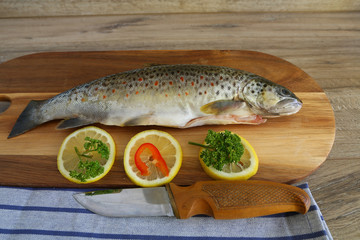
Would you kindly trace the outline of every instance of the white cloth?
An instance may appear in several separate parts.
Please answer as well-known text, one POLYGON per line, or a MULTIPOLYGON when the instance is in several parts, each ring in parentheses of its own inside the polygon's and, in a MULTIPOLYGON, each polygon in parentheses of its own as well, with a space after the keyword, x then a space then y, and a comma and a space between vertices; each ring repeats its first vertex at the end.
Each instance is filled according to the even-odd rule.
POLYGON ((207 239, 218 239, 223 240, 244 239, 251 240, 274 239, 284 240, 297 239, 333 239, 306 182, 297 186, 307 191, 311 198, 311 206, 309 212, 304 215, 296 213, 286 213, 246 219, 226 220, 216 220, 210 217, 197 216, 184 220, 167 217, 115 218, 99 216, 85 209, 75 201, 72 195, 78 192, 86 192, 94 189, 60 189, 24 188, 0 186, 0 239, 24 239, 28 240, 57 239, 71 240, 88 239, 157 239, 161 240, 168 239, 183 240, 194 239, 198 240, 207 239))

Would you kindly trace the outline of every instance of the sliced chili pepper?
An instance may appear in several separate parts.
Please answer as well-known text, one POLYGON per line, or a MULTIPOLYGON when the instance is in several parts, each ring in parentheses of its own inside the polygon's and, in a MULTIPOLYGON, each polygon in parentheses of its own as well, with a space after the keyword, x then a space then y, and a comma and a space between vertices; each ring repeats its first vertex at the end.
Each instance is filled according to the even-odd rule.
POLYGON ((161 171, 164 176, 168 176, 169 175, 169 171, 166 163, 161 155, 159 151, 153 144, 149 143, 143 143, 137 150, 135 154, 135 164, 138 169, 143 176, 148 176, 150 173, 148 169, 148 166, 141 160, 140 156, 143 151, 147 148, 151 151, 152 157, 156 167, 161 171))

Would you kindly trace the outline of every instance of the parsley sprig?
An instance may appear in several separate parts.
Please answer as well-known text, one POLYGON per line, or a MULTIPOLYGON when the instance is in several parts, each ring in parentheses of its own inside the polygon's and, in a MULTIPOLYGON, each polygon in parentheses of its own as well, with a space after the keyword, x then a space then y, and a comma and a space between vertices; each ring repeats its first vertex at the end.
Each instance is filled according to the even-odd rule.
POLYGON ((200 157, 208 167, 212 166, 221 172, 225 164, 229 164, 234 162, 239 163, 240 159, 244 152, 244 147, 241 142, 241 138, 238 135, 226 130, 223 132, 214 132, 213 130, 209 130, 205 140, 206 145, 192 142, 188 142, 190 144, 203 147, 205 149, 200 153, 200 157))
POLYGON ((86 151, 80 152, 77 147, 74 147, 76 153, 79 159, 79 164, 75 170, 70 171, 70 176, 81 181, 82 182, 86 182, 87 179, 96 177, 104 172, 104 168, 98 160, 92 160, 93 156, 92 152, 96 152, 100 154, 102 158, 108 160, 110 152, 108 146, 100 140, 91 138, 89 137, 85 137, 84 150, 86 151))

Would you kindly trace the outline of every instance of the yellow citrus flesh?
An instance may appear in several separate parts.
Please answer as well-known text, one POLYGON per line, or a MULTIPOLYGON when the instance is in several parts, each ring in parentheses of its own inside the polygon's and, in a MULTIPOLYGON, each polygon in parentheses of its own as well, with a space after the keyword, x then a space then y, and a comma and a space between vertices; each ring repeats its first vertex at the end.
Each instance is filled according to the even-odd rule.
POLYGON ((59 172, 66 178, 71 181, 77 183, 89 183, 97 181, 104 177, 110 170, 113 165, 115 158, 116 150, 114 141, 110 134, 105 131, 101 129, 96 127, 90 126, 78 130, 72 133, 66 137, 61 146, 58 155, 57 160, 57 164, 59 172), (92 152, 92 157, 90 161, 98 160, 104 168, 104 172, 97 176, 92 178, 86 179, 86 182, 82 182, 79 180, 70 176, 70 171, 75 170, 78 165, 80 160, 76 153, 74 148, 77 147, 80 152, 84 152, 85 137, 89 137, 91 138, 100 140, 108 146, 110 152, 108 160, 101 158, 100 154, 96 152, 92 152))
POLYGON ((125 171, 130 180, 137 185, 144 187, 151 187, 160 186, 169 182, 175 177, 180 169, 182 162, 182 152, 181 147, 177 140, 169 134, 165 132, 156 130, 147 130, 137 134, 130 140, 125 149, 124 156, 124 165, 125 171), (150 174, 147 176, 143 176, 135 164, 135 154, 139 147, 145 143, 151 143, 158 149, 168 168, 169 172, 168 176, 164 176, 160 170, 156 167, 152 158, 152 153, 147 149, 144 150, 140 156, 142 162, 144 162, 147 166, 150 174))
MULTIPOLYGON (((222 180, 246 180, 255 175, 258 169, 258 158, 256 153, 254 149, 247 140, 240 136, 239 136, 244 147, 244 154, 241 156, 240 161, 242 164, 233 163, 224 165, 222 171, 220 171, 211 166, 208 167, 200 157, 199 157, 201 165, 205 172, 211 177, 215 179, 222 180)), ((200 153, 204 149, 200 148, 200 153)))

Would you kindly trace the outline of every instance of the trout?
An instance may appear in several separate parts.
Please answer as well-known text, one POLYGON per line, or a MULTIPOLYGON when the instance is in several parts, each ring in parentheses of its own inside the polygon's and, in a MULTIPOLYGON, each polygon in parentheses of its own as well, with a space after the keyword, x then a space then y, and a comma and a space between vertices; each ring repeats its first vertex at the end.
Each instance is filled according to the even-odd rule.
POLYGON ((199 65, 156 65, 106 76, 78 86, 45 100, 38 101, 32 100, 18 118, 8 138, 14 137, 30 130, 43 123, 57 119, 63 119, 57 128, 62 129, 72 128, 97 123, 108 125, 126 126, 143 125, 154 125, 179 128, 186 128, 210 124, 262 124, 269 118, 294 114, 302 108, 302 101, 286 88, 255 74, 245 71, 227 67, 199 65))

